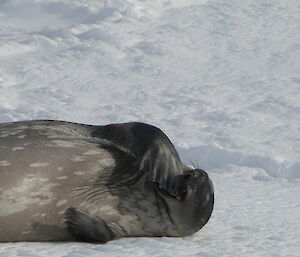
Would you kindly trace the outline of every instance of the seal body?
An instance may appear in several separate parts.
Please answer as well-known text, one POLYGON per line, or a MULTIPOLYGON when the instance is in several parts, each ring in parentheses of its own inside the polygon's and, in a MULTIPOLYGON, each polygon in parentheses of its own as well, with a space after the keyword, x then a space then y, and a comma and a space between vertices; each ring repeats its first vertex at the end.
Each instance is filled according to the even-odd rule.
MULTIPOLYGON (((148 172, 141 170, 141 162, 132 150, 133 146, 123 142, 120 146, 116 140, 111 143, 111 138, 99 137, 99 126, 95 126, 58 121, 25 121, 0 125, 0 242, 23 241, 53 241, 80 240, 105 242, 114 239, 126 236, 181 236, 194 233, 208 221, 213 207, 209 207, 200 225, 191 226, 184 222, 184 201, 176 199, 167 189, 150 176, 148 172)), ((214 198, 210 180, 205 191, 205 197, 214 198)), ((214 200, 208 199, 209 203, 214 200)))

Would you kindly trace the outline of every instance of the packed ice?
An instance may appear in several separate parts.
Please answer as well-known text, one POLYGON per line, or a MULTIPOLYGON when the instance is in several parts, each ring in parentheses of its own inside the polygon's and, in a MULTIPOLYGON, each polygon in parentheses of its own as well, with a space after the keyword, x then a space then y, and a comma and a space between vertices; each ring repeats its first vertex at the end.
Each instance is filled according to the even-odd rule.
MULTIPOLYGON (((104 124, 131 121, 139 121, 152 124, 162 129, 174 143, 184 163, 205 169, 213 181, 215 190, 215 207, 212 217, 206 226, 193 236, 181 238, 125 238, 100 245, 76 242, 62 243, 0 243, 0 256, 10 257, 17 256, 165 256, 256 256, 280 256, 295 257, 300 256, 300 156, 300 2, 296 0, 285 1, 281 0, 245 1, 229 0, 128 0, 0 0, 0 123, 32 119, 56 119, 91 124, 104 124)), ((6 160, 0 160, 0 166, 10 165, 6 160)), ((35 167, 46 164, 36 162, 35 167)))

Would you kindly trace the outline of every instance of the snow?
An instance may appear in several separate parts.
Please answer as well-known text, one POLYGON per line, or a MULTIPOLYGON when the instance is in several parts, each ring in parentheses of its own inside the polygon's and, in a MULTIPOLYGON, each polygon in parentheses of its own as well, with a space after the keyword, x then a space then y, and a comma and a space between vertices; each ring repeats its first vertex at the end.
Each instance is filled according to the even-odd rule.
POLYGON ((300 256, 300 101, 300 15, 300 2, 296 0, 250 0, 246 1, 228 0, 71 0, 0 0, 0 122, 5 122, 30 119, 58 119, 93 124, 101 124, 130 121, 143 121, 160 127, 173 141, 187 164, 195 163, 209 172, 215 187, 216 204, 211 220, 202 230, 191 237, 181 238, 126 238, 101 245, 81 243, 12 243, 0 244, 0 256, 133 256, 270 256, 300 256))

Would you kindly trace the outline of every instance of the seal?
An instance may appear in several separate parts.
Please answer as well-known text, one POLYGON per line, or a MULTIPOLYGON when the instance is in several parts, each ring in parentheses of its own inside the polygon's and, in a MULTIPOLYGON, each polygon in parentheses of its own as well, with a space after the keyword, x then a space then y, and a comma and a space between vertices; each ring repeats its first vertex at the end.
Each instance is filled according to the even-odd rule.
POLYGON ((33 241, 72 241, 105 242, 122 237, 151 236, 170 236, 179 237, 193 234, 203 227, 210 218, 214 203, 214 192, 213 185, 206 172, 200 169, 193 169, 183 164, 175 148, 167 136, 158 128, 148 124, 135 122, 100 126, 87 125, 62 121, 38 120, 0 124, 0 242, 33 241))

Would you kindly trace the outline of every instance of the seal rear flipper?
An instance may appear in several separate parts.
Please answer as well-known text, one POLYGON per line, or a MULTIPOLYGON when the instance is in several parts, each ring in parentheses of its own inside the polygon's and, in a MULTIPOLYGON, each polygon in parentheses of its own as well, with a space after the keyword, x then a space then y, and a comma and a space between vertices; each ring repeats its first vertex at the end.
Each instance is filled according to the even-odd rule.
POLYGON ((104 243, 114 238, 114 234, 105 221, 98 217, 89 214, 72 207, 69 207, 65 212, 65 221, 67 228, 70 233, 80 240, 84 241, 93 242, 102 242, 104 243))

